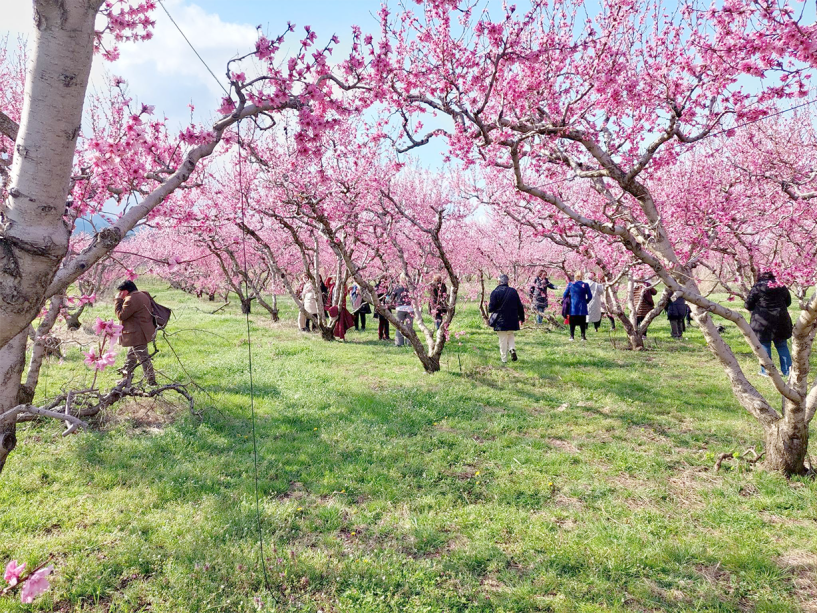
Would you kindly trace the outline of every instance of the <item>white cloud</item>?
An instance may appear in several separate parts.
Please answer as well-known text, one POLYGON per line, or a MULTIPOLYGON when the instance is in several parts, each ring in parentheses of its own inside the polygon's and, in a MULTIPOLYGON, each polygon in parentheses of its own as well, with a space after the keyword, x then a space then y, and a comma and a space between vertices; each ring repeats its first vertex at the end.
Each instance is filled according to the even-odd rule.
MULTIPOLYGON (((192 79, 207 87, 214 94, 224 93, 215 81, 162 9, 158 7, 154 14, 156 23, 151 40, 121 45, 121 58, 111 66, 111 71, 127 79, 131 76, 142 78, 146 75, 179 78, 185 83, 192 79)), ((238 54, 242 54, 254 48, 256 33, 254 26, 223 21, 219 15, 206 12, 198 5, 180 0, 165 0, 165 4, 176 22, 193 45, 220 80, 226 83, 224 76, 227 61, 238 54)))
POLYGON ((33 28, 33 5, 31 1, 27 0, 0 0, 0 29, 8 31, 11 35, 22 34, 30 34, 33 28))
MULTIPOLYGON (((151 40, 120 44, 120 58, 114 63, 105 61, 99 56, 95 57, 90 87, 102 88, 106 76, 111 74, 122 77, 128 82, 130 93, 144 103, 154 105, 157 112, 166 114, 174 125, 186 124, 190 116, 187 105, 192 102, 196 107, 196 119, 206 121, 213 115, 224 93, 159 5, 153 15, 156 23, 151 40)), ((255 26, 224 21, 218 14, 209 13, 193 2, 182 0, 164 0, 166 6, 184 33, 223 84, 227 84, 225 74, 227 62, 238 54, 243 54, 253 49, 256 38, 255 26)), ((30 35, 33 29, 32 0, 0 0, 0 35, 6 33, 13 38, 18 35, 30 35)))

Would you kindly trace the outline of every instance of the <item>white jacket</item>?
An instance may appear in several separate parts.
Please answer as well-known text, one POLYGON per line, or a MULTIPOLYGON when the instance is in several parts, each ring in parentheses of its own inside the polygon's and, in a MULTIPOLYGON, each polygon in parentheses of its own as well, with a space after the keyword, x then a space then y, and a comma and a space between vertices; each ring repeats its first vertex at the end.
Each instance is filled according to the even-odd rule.
POLYGON ((313 287, 311 283, 307 282, 304 286, 302 293, 302 302, 303 302, 305 311, 310 314, 317 314, 318 310, 316 295, 313 287))
POLYGON ((592 323, 600 321, 602 316, 602 307, 604 296, 604 285, 595 281, 585 281, 590 287, 592 298, 588 305, 588 322, 592 323))

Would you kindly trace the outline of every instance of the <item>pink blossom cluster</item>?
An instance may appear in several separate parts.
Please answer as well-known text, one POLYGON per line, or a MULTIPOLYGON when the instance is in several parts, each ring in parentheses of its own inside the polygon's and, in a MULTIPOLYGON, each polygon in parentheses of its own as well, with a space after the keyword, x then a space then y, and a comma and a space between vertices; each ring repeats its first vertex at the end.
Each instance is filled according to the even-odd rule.
POLYGON ((22 582, 21 598, 21 602, 25 604, 32 603, 36 597, 42 594, 50 588, 48 577, 54 570, 53 564, 36 570, 27 576, 24 577, 25 563, 18 565, 16 560, 12 560, 7 564, 4 574, 4 579, 10 588, 16 587, 22 582))

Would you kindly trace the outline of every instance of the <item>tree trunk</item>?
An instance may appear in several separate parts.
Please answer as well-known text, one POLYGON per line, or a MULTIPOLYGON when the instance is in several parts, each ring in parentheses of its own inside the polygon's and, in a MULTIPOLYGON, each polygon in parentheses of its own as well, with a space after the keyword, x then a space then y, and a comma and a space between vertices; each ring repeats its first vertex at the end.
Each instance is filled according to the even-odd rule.
POLYGON ((92 61, 95 22, 99 1, 77 0, 35 0, 34 5, 34 30, 21 119, 10 176, 8 198, 2 208, 5 226, 0 233, 0 348, 22 332, 39 313, 47 289, 67 251, 70 232, 63 221, 77 139, 80 128, 85 97, 92 61))
MULTIPOLYGON (((19 404, 21 400, 30 402, 31 398, 20 398, 21 380, 22 374, 25 364, 25 353, 27 342, 27 334, 23 332, 11 339, 4 347, 0 348, 0 416, 19 404)), ((16 445, 16 422, 17 418, 16 414, 7 419, 0 421, 0 473, 2 471, 8 456, 16 445)))
POLYGON ((430 374, 440 371, 440 356, 429 355, 423 354, 425 353, 416 352, 418 358, 421 362, 426 372, 430 374))
POLYGON ((240 299, 241 305, 241 310, 242 314, 247 315, 251 313, 251 306, 252 298, 246 299, 242 298, 240 299))
POLYGON ((86 304, 83 304, 73 313, 66 319, 67 330, 78 330, 81 326, 80 318, 86 307, 86 304))
POLYGON ((764 465, 767 469, 780 472, 787 476, 806 474, 805 460, 807 456, 809 435, 808 426, 801 420, 790 420, 785 417, 765 428, 765 454, 764 465))
POLYGON ((334 341, 334 326, 320 325, 321 336, 324 341, 330 341, 328 342, 334 341))

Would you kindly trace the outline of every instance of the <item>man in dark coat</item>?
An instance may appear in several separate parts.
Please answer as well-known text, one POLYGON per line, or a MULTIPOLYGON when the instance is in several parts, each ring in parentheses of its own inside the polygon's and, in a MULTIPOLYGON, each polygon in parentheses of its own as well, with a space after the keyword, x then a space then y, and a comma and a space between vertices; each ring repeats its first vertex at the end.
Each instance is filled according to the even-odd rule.
POLYGON ((489 322, 498 333, 501 359, 503 363, 507 363, 509 352, 513 362, 518 360, 515 348, 515 331, 520 330, 520 324, 525 322, 525 314, 523 305, 516 289, 508 287, 508 276, 502 273, 499 277, 499 285, 492 291, 489 301, 488 310, 491 315, 489 322))
MULTIPOLYGON (((750 325, 771 359, 771 346, 773 342, 780 358, 780 369, 783 376, 788 376, 792 361, 788 345, 788 339, 792 337, 793 325, 788 309, 791 304, 791 294, 785 286, 776 283, 774 274, 770 272, 760 274, 757 281, 748 294, 745 306, 751 313, 750 325)), ((761 367, 760 375, 767 375, 765 369, 761 367)))
POLYGON ((125 281, 116 288, 120 291, 115 300, 115 312, 123 327, 122 334, 119 341, 121 346, 128 348, 124 371, 125 377, 119 384, 130 385, 137 364, 141 365, 148 385, 156 385, 155 375, 147 344, 154 338, 155 330, 152 312, 150 295, 145 292, 138 291, 137 286, 131 281, 125 281))
POLYGON ((684 299, 680 292, 674 295, 674 299, 670 299, 666 307, 667 316, 671 326, 671 335, 673 338, 682 339, 685 328, 684 322, 688 312, 688 308, 684 299))

